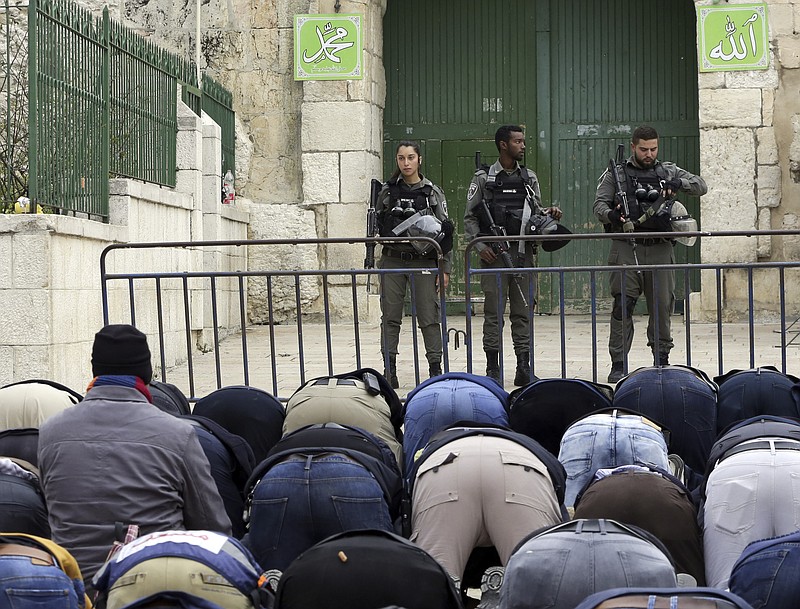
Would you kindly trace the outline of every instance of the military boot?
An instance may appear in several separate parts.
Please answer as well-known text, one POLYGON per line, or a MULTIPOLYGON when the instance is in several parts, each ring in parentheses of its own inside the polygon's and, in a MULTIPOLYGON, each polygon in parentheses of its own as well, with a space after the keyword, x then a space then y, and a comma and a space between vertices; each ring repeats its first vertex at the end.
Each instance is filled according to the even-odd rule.
POLYGON ((442 368, 440 362, 430 362, 429 365, 429 378, 433 378, 442 374, 442 368))
POLYGON ((495 380, 502 385, 502 381, 500 376, 499 357, 499 351, 486 351, 487 366, 486 369, 486 376, 495 380))
POLYGON ((665 366, 669 365, 669 353, 662 352, 657 354, 656 361, 656 366, 665 366))
POLYGON ((613 383, 616 384, 624 375, 624 366, 623 362, 612 362, 612 367, 607 379, 609 383, 613 383))
POLYGON ((525 351, 517 353, 517 360, 516 371, 514 381, 514 385, 518 387, 528 385, 531 381, 529 351, 525 351))
POLYGON ((396 366, 396 357, 390 357, 388 361, 388 368, 384 370, 384 375, 393 389, 399 388, 399 383, 397 375, 396 366))

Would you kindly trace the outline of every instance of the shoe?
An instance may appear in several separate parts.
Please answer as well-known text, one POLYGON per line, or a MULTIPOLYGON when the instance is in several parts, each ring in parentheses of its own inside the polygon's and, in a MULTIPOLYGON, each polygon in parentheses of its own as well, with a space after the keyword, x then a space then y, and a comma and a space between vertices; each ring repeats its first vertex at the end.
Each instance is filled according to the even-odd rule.
POLYGON ((529 352, 526 351, 517 353, 517 360, 516 371, 514 381, 515 386, 519 387, 528 385, 531 381, 529 352))
POLYGON ((612 362, 612 367, 607 380, 610 383, 616 384, 624 375, 624 369, 623 362, 612 362))
POLYGON ((669 365, 669 353, 659 353, 657 357, 657 361, 656 365, 659 366, 665 366, 669 365))
POLYGON ((269 590, 274 594, 276 593, 279 581, 282 575, 282 571, 275 569, 270 569, 262 574, 261 577, 264 581, 268 590, 269 590))
POLYGON ((486 569, 481 578, 481 583, 480 587, 481 593, 480 601, 476 609, 497 609, 500 604, 500 591, 504 577, 504 568, 500 566, 493 566, 486 569))
POLYGON ((429 378, 433 378, 442 374, 442 368, 440 362, 429 363, 429 378))
POLYGON ((384 375, 393 389, 399 389, 399 382, 396 371, 396 359, 392 356, 388 361, 388 369, 384 369, 384 375))
POLYGON ((487 364, 486 371, 486 376, 493 379, 502 385, 500 374, 499 361, 499 351, 486 351, 487 364))

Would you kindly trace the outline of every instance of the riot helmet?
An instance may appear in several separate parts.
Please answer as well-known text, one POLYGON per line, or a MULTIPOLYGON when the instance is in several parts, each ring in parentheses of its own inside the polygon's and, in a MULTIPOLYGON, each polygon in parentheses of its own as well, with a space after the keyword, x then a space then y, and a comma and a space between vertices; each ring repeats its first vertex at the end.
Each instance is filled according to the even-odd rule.
MULTIPOLYGON (((571 234, 571 231, 561 224, 560 224, 548 214, 537 215, 531 217, 527 226, 527 234, 534 235, 571 234)), ((569 244, 569 240, 549 240, 541 242, 541 246, 544 251, 552 252, 562 248, 569 244)))
MULTIPOLYGON (((672 231, 677 233, 684 232, 694 232, 698 231, 697 221, 689 215, 688 211, 682 203, 676 200, 672 204, 670 214, 670 222, 672 231)), ((691 246, 695 244, 696 240, 696 236, 679 237, 679 235, 676 240, 686 246, 691 246)))
POLYGON ((548 214, 532 215, 528 224, 528 228, 527 233, 533 235, 543 235, 553 233, 557 228, 557 222, 548 214))
MULTIPOLYGON (((405 220, 392 231, 398 236, 417 237, 428 237, 433 239, 440 243, 444 237, 441 221, 435 216, 431 214, 424 214, 419 211, 405 220)), ((419 255, 423 256, 429 254, 433 249, 433 245, 429 242, 413 240, 411 244, 419 255)))

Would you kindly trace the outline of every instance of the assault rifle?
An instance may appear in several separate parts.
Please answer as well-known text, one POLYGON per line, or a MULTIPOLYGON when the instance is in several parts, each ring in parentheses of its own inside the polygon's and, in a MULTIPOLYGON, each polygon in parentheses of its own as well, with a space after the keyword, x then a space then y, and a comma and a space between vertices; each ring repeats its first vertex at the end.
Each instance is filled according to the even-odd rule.
MULTIPOLYGON (((509 252, 511 248, 506 231, 505 227, 496 224, 490 209, 484 197, 481 204, 489 229, 493 235, 499 238, 499 240, 489 245, 500 258, 504 266, 510 269, 517 268, 509 252)), ((521 273, 513 273, 511 276, 511 282, 515 285, 526 308, 529 306, 523 289, 520 283, 521 279, 521 273)), ((482 168, 481 161, 480 152, 478 151, 475 156, 476 169, 482 168)))
MULTIPOLYGON (((371 179, 370 188, 369 204, 366 219, 366 237, 370 238, 374 237, 378 234, 377 213, 376 207, 379 194, 382 188, 382 183, 376 179, 371 179)), ((375 252, 376 242, 368 242, 365 244, 366 254, 364 262, 364 269, 370 269, 375 268, 375 252)), ((367 274, 366 289, 370 293, 370 274, 367 274)))
MULTIPOLYGON (((633 233, 635 227, 630 215, 631 213, 626 190, 623 186, 619 173, 625 161, 624 156, 624 144, 619 144, 617 149, 616 160, 613 157, 609 162, 609 171, 613 178, 615 189, 615 200, 618 200, 622 207, 622 214, 624 217, 623 232, 628 233, 633 233)), ((636 249, 636 241, 632 236, 630 242, 635 265, 639 265, 636 249)))

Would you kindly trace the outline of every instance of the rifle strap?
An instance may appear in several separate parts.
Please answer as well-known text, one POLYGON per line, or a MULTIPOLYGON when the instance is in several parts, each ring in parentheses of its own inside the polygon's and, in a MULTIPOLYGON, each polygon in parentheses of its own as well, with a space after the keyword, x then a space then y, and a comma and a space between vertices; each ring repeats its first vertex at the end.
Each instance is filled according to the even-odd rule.
MULTIPOLYGON (((532 214, 532 207, 534 202, 532 189, 526 179, 525 183, 526 193, 526 203, 523 207, 522 217, 520 226, 519 235, 521 237, 525 235, 525 231, 532 214)), ((518 254, 520 257, 524 257, 525 249, 525 242, 519 239, 518 244, 518 254)))

